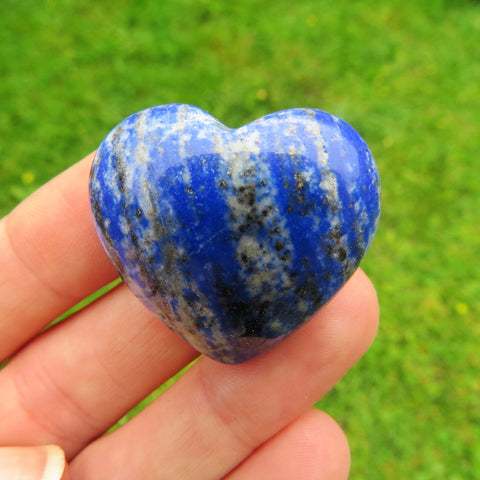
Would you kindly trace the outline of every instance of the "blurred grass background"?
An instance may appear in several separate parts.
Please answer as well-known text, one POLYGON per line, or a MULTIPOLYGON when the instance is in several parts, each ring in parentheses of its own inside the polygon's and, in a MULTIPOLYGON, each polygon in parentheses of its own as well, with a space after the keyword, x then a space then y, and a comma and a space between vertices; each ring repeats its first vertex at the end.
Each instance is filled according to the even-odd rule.
POLYGON ((291 107, 315 107, 334 113, 352 124, 367 141, 377 161, 383 183, 383 212, 376 240, 362 265, 376 285, 381 305, 381 327, 371 350, 318 406, 333 415, 348 433, 353 456, 351 479, 413 478, 422 480, 444 478, 453 480, 478 478, 480 467, 480 285, 478 260, 480 231, 480 3, 470 0, 383 0, 335 0, 222 1, 218 0, 104 0, 1 0, 0 31, 0 215, 4 214, 37 187, 96 148, 107 132, 127 115, 152 105, 179 102, 200 106, 233 128, 267 113, 291 107))

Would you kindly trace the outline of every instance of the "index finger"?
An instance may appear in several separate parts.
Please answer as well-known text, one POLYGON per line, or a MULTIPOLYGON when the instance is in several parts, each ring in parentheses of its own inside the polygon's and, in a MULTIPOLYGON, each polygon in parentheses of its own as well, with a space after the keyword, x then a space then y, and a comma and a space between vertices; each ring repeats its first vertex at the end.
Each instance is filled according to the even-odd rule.
POLYGON ((39 189, 0 221, 0 360, 7 358, 49 323, 81 300, 118 276, 99 243, 91 218, 88 193, 88 178, 94 154, 90 155, 67 170, 39 189))

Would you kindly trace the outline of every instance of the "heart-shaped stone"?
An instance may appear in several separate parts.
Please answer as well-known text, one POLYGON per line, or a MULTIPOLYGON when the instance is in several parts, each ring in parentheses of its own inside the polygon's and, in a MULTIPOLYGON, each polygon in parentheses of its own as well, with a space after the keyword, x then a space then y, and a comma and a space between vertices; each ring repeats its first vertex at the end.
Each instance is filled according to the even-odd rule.
POLYGON ((377 168, 367 145, 353 128, 335 116, 313 109, 292 109, 270 114, 238 129, 229 129, 201 109, 188 105, 172 104, 148 109, 130 116, 111 131, 100 145, 91 170, 90 195, 97 231, 104 248, 123 279, 139 299, 172 329, 205 355, 226 363, 243 362, 271 348, 302 324, 340 289, 356 269, 374 237, 380 210, 380 189, 377 168))

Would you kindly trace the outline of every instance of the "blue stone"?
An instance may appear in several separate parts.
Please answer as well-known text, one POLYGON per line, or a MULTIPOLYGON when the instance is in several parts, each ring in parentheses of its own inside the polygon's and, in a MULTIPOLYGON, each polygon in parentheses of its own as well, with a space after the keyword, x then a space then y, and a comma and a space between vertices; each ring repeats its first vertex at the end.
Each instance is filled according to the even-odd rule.
POLYGON ((238 129, 229 129, 196 106, 171 104, 144 110, 128 117, 110 132, 100 145, 91 170, 90 195, 96 228, 104 248, 123 279, 139 299, 174 331, 205 355, 225 363, 240 363, 268 350, 305 322, 341 288, 356 269, 372 241, 380 214, 380 188, 378 172, 369 148, 355 130, 339 118, 315 109, 292 109, 270 114, 238 129))

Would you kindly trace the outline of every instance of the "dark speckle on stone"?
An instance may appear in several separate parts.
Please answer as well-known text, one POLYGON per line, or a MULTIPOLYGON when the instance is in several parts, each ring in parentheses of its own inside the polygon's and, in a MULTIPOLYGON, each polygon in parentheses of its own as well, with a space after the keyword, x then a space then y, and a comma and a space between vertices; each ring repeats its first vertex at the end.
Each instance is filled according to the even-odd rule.
POLYGON ((328 233, 328 238, 332 239, 336 241, 339 241, 341 237, 341 230, 339 225, 335 225, 332 230, 331 229, 328 233))
POLYGON ((294 175, 295 183, 295 189, 300 191, 304 191, 306 189, 306 185, 307 185, 306 179, 302 173, 298 171, 296 171, 294 175))
POLYGON ((243 177, 250 177, 255 175, 255 168, 253 165, 245 169, 243 173, 243 177))
POLYGON ((337 203, 331 203, 330 205, 330 209, 333 215, 337 213, 341 210, 341 206, 337 203))
POLYGON ((238 195, 237 195, 239 203, 251 206, 255 206, 255 195, 256 197, 255 189, 256 191, 255 186, 251 185, 246 185, 238 188, 238 195))
POLYGON ((341 262, 345 261, 347 257, 347 253, 345 249, 344 248, 340 246, 337 251, 337 257, 341 262))

